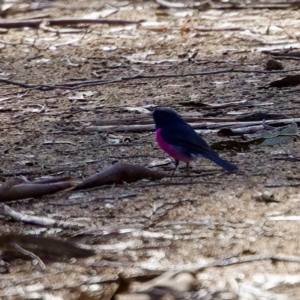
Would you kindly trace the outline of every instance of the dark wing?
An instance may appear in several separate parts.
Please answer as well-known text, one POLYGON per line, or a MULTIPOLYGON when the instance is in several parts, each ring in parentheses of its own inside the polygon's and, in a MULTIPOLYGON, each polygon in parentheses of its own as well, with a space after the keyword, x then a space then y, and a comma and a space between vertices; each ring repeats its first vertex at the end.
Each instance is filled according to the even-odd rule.
POLYGON ((189 151, 196 154, 202 154, 202 152, 213 151, 209 146, 194 130, 191 126, 187 124, 183 124, 182 126, 176 126, 164 128, 160 131, 160 133, 163 139, 168 143, 173 145, 174 146, 185 147, 189 151))
POLYGON ((176 147, 181 147, 183 150, 185 152, 196 155, 199 154, 208 159, 209 159, 215 163, 229 172, 233 172, 237 170, 236 166, 219 157, 217 153, 211 149, 207 143, 196 133, 190 125, 184 123, 184 126, 176 126, 164 128, 160 132, 161 136, 164 140, 166 142, 176 147))

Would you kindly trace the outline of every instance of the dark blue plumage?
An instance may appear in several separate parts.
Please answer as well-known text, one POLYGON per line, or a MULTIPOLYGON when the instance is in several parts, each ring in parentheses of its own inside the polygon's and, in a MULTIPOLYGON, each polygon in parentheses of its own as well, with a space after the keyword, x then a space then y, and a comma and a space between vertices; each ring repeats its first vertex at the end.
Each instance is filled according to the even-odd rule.
POLYGON ((162 149, 175 159, 176 165, 177 166, 180 160, 187 163, 191 160, 197 159, 197 157, 202 156, 212 161, 229 172, 233 172, 237 170, 236 166, 220 158, 216 152, 212 150, 206 142, 195 132, 193 128, 182 119, 175 111, 165 108, 159 108, 154 111, 153 116, 156 126, 156 138, 159 145, 162 149))

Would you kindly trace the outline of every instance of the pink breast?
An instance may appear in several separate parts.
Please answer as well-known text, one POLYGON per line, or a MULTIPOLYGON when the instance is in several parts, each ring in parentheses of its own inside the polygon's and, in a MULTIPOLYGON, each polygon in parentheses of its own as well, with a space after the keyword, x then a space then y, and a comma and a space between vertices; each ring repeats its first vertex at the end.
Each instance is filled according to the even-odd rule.
POLYGON ((160 128, 156 130, 156 138, 157 142, 161 149, 165 151, 165 152, 176 160, 182 161, 187 163, 190 159, 189 157, 185 156, 178 151, 178 149, 172 145, 164 141, 160 134, 161 128, 160 128))

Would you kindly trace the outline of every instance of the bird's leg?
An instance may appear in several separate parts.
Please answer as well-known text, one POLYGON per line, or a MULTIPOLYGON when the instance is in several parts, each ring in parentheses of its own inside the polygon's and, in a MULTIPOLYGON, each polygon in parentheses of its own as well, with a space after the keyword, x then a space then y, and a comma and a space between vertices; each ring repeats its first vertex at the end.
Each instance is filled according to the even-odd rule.
POLYGON ((179 164, 179 161, 177 160, 175 160, 175 169, 171 177, 171 181, 173 178, 175 173, 178 168, 179 164))
POLYGON ((190 164, 188 161, 186 164, 187 172, 188 177, 190 174, 190 164))
POLYGON ((193 180, 193 176, 192 178, 191 173, 190 162, 188 162, 186 163, 187 169, 187 177, 190 177, 190 184, 193 180))

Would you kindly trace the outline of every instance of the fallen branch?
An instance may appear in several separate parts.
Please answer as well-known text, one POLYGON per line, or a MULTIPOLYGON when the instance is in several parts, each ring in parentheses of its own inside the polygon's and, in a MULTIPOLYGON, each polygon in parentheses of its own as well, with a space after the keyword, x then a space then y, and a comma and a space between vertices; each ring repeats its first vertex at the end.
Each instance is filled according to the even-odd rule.
POLYGON ((13 220, 31 224, 44 226, 46 227, 50 227, 57 226, 55 227, 65 228, 78 229, 81 227, 85 227, 85 225, 83 225, 75 223, 62 221, 58 221, 47 217, 42 217, 29 215, 15 211, 8 206, 3 203, 1 204, 0 205, 0 214, 7 215, 5 216, 10 216, 13 220))
POLYGON ((24 178, 17 178, 9 181, 0 186, 0 202, 6 202, 14 200, 24 199, 28 198, 39 197, 44 195, 51 194, 61 191, 66 190, 74 186, 74 184, 70 178, 63 178, 61 177, 55 178, 56 177, 33 182, 28 181, 24 178))
POLYGON ((124 163, 116 163, 110 168, 100 173, 98 173, 87 178, 81 183, 76 186, 75 190, 92 188, 104 185, 115 184, 121 184, 125 182, 130 183, 138 181, 144 179, 156 180, 161 179, 167 176, 167 174, 149 169, 141 166, 124 163))

